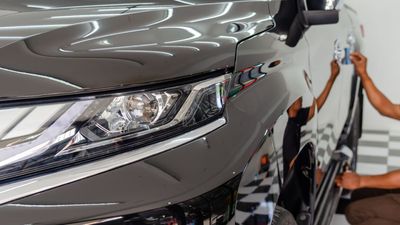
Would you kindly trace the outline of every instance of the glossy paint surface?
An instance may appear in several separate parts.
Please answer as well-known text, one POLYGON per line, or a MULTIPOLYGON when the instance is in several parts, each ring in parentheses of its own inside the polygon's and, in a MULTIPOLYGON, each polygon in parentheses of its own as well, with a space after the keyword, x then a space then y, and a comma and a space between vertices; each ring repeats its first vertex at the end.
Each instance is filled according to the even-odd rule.
MULTIPOLYGON (((126 221, 141 225, 146 220, 171 218, 171 224, 270 224, 274 210, 280 199, 292 199, 289 211, 296 212, 301 204, 313 207, 313 194, 316 190, 315 169, 318 153, 327 153, 318 143, 325 138, 317 131, 330 122, 335 123, 335 135, 341 132, 348 109, 347 105, 339 102, 350 99, 351 82, 344 78, 338 80, 330 92, 323 108, 317 108, 316 102, 327 82, 330 71, 327 66, 334 54, 333 37, 321 38, 317 27, 304 37, 295 48, 289 48, 284 41, 285 36, 278 32, 279 28, 288 24, 275 24, 274 17, 280 12, 279 1, 153 1, 144 3, 116 1, 108 2, 95 0, 84 3, 69 1, 10 1, 0 2, 0 7, 8 10, 0 22, 0 36, 21 35, 13 39, 0 38, 0 95, 3 101, 29 98, 81 94, 86 95, 101 91, 118 91, 125 87, 142 89, 144 85, 164 83, 183 78, 197 78, 214 71, 233 72, 232 91, 223 116, 224 125, 220 124, 202 137, 187 135, 176 146, 173 139, 164 146, 174 146, 167 151, 133 163, 127 163, 111 170, 98 172, 94 170, 106 164, 100 160, 75 170, 89 175, 42 191, 36 191, 17 199, 6 194, 14 193, 42 180, 38 177, 1 191, 9 198, 0 210, 0 221, 5 224, 121 224, 126 221), (286 187, 291 173, 295 178, 295 190, 286 187), (208 217, 189 221, 195 214, 208 217), (217 204, 212 210, 207 209, 211 202, 217 204), (335 113, 324 113, 324 110, 336 110, 335 113), (307 199, 300 197, 305 193, 309 195, 307 199), (206 198, 206 203, 197 200, 206 198)), ((342 24, 330 26, 331 35, 341 38, 352 28, 349 20, 343 20, 342 24)), ((57 179, 68 179, 73 170, 66 170, 57 179)), ((327 165, 321 165, 322 172, 327 165)))
MULTIPOLYGON (((325 103, 319 110, 319 118, 318 123, 319 135, 318 137, 319 147, 317 155, 317 159, 322 170, 325 171, 334 150, 336 150, 336 146, 347 118, 350 106, 350 98, 352 91, 351 85, 354 74, 354 68, 352 64, 348 64, 342 63, 344 55, 344 49, 351 47, 348 38, 353 35, 355 31, 351 28, 351 22, 345 10, 340 12, 340 23, 333 25, 319 26, 311 27, 305 36, 310 43, 311 55, 310 53, 311 60, 319 63, 311 63, 310 67, 313 83, 314 92, 317 97, 322 93, 327 83, 331 77, 330 63, 334 58, 332 53, 337 49, 339 50, 340 72, 333 84, 325 103), (317 37, 321 33, 326 33, 326 38, 322 39, 317 37)), ((357 45, 357 42, 352 45, 357 45)))
MULTIPOLYGON (((271 109, 263 115, 260 121, 260 126, 266 121, 271 120, 276 121, 271 125, 264 127, 267 139, 260 149, 255 152, 245 171, 239 191, 242 197, 238 199, 237 211, 239 212, 236 221, 240 224, 261 224, 271 222, 275 205, 282 193, 281 187, 288 179, 288 169, 291 161, 296 162, 297 155, 301 155, 307 145, 316 146, 316 129, 317 113, 314 102, 314 98, 309 81, 308 73, 309 73, 307 52, 308 46, 304 39, 300 42, 296 48, 291 48, 285 45, 284 41, 279 40, 280 36, 272 33, 266 33, 256 36, 239 45, 238 50, 238 58, 236 70, 241 71, 246 68, 262 65, 260 70, 266 75, 242 92, 260 92, 260 98, 252 99, 262 106, 267 105, 271 109), (259 81, 274 84, 273 94, 256 86, 259 81), (271 159, 271 164, 267 171, 263 170, 261 158, 266 155, 271 159)), ((296 192, 285 193, 292 202, 296 202, 299 197, 296 192)), ((245 107, 249 112, 257 109, 245 107)), ((304 166, 303 162, 298 162, 299 167, 304 166)), ((308 193, 312 191, 310 186, 308 193)))
POLYGON ((9 8, 21 8, 22 12, 5 15, 0 22, 0 39, 4 41, 0 50, 1 96, 3 100, 21 98, 101 91, 126 87, 130 87, 200 74, 233 67, 236 43, 254 34, 272 27, 272 19, 268 12, 268 4, 263 1, 231 2, 200 4, 185 4, 173 1, 167 1, 162 4, 155 2, 136 6, 129 4, 125 6, 109 4, 99 7, 84 4, 78 7, 68 6, 69 4, 40 9, 35 5, 17 3, 2 3, 9 8))

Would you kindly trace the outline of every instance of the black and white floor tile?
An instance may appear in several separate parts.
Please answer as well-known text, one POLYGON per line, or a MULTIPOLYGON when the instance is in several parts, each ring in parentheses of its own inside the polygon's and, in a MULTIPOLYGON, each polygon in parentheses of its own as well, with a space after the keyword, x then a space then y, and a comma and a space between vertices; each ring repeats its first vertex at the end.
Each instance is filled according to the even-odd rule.
POLYGON ((239 187, 238 194, 238 201, 236 207, 236 224, 253 224, 258 222, 256 221, 272 221, 272 218, 274 206, 278 199, 279 193, 279 188, 278 170, 276 162, 277 157, 276 156, 271 159, 271 164, 268 169, 268 171, 258 174, 254 178, 251 182, 243 186, 239 187))
POLYGON ((358 155, 357 172, 361 174, 379 174, 388 172, 396 169, 400 169, 400 131, 384 131, 364 130, 362 137, 359 142, 358 155))
MULTIPOLYGON (((361 174, 380 174, 400 168, 400 131, 388 131, 364 130, 361 138, 359 142, 358 155, 357 172, 361 174)), ((271 211, 273 204, 277 197, 277 192, 279 189, 278 180, 273 176, 277 171, 275 167, 271 167, 269 171, 259 175, 257 179, 239 190, 239 197, 237 213, 237 224, 247 224, 247 222, 256 220, 258 219, 253 217, 264 217, 271 215, 271 211), (259 202, 260 197, 266 201, 259 202)), ((336 146, 330 146, 329 141, 334 139, 329 137, 334 134, 327 129, 323 134, 327 138, 319 138, 324 142, 321 147, 330 151, 320 151, 326 154, 330 154, 336 146)), ((335 215, 331 225, 349 225, 343 215, 335 215)), ((317 154, 320 161, 324 163, 329 156, 317 154)))
MULTIPOLYGON (((361 174, 368 175, 380 174, 395 170, 400 168, 400 131, 388 131, 368 130, 364 130, 361 138, 359 142, 358 153, 357 173, 361 174)), ((335 215, 331 224, 332 225, 348 225, 347 221, 343 215, 335 215)))

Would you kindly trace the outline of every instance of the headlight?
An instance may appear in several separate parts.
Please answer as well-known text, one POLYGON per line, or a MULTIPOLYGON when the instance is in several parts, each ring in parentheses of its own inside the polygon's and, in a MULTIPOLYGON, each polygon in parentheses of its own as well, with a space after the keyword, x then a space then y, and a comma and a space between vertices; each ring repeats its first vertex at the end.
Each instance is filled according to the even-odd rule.
POLYGON ((124 93, 107 97, 97 97, 82 98, 76 101, 66 101, 59 103, 38 104, 13 108, 0 108, 0 119, 2 123, 0 129, 0 181, 4 182, 11 179, 15 179, 40 173, 52 171, 128 151, 156 142, 161 141, 206 124, 222 116, 231 75, 225 75, 200 82, 152 91, 124 93))

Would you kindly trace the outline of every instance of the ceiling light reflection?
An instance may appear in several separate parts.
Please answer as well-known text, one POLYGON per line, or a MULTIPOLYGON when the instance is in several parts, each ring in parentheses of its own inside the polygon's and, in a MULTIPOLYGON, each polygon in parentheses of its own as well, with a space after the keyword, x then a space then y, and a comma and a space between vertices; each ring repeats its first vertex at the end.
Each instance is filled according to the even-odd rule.
POLYGON ((98 43, 101 45, 111 45, 110 41, 106 39, 107 40, 103 40, 98 43))
POLYGON ((211 45, 215 47, 220 47, 220 43, 216 42, 206 41, 195 41, 192 43, 199 44, 204 44, 211 45))
POLYGON ((5 72, 10 72, 17 75, 17 74, 22 75, 30 76, 44 79, 53 81, 70 87, 78 89, 82 89, 82 87, 76 85, 60 79, 48 76, 37 74, 25 72, 13 70, 5 68, 0 67, 0 70, 7 71, 5 72))
POLYGON ((156 3, 148 2, 150 3, 139 3, 141 4, 133 3, 121 3, 117 4, 113 3, 107 4, 102 4, 84 5, 75 5, 60 7, 52 6, 36 5, 28 4, 27 7, 31 8, 48 9, 46 10, 59 9, 69 9, 74 8, 72 9, 81 8, 87 8, 106 7, 124 6, 128 7, 144 5, 152 5, 156 3))
POLYGON ((226 23, 238 21, 251 18, 255 16, 257 14, 254 12, 250 13, 249 15, 245 16, 232 19, 228 20, 227 20, 220 22, 220 24, 224 24, 226 23))
POLYGON ((179 46, 170 45, 166 46, 162 46, 162 47, 169 48, 178 48, 189 49, 197 51, 200 51, 200 49, 196 47, 192 46, 179 46))
POLYGON ((52 28, 59 28, 64 27, 69 25, 67 24, 49 24, 47 25, 30 25, 12 26, 6 26, 0 27, 0 30, 14 30, 35 29, 52 28))
POLYGON ((220 17, 226 15, 231 9, 233 5, 233 3, 231 2, 227 3, 226 2, 224 9, 219 13, 213 16, 206 17, 190 21, 192 23, 199 22, 212 19, 220 17))
POLYGON ((125 31, 112 33, 105 35, 98 36, 91 38, 89 38, 82 40, 71 43, 71 46, 74 45, 90 41, 95 40, 106 38, 112 37, 113 36, 125 34, 137 32, 143 31, 147 31, 150 29, 148 28, 144 28, 142 29, 131 30, 125 31))
POLYGON ((224 39, 231 40, 235 42, 239 42, 239 39, 235 37, 231 36, 218 36, 218 38, 224 39))
POLYGON ((73 51, 62 49, 64 48, 59 48, 59 51, 67 53, 72 53, 73 51))
POLYGON ((121 11, 125 11, 129 9, 128 7, 124 8, 114 8, 100 9, 96 10, 99 12, 110 12, 121 11))
POLYGON ((183 3, 189 5, 194 5, 196 4, 188 1, 180 0, 175 0, 175 2, 178 2, 183 3))
POLYGON ((267 21, 273 21, 273 18, 271 16, 267 16, 269 17, 256 21, 256 23, 259 23, 267 21))
POLYGON ((0 40, 20 40, 25 38, 27 37, 21 36, 0 36, 0 40))
POLYGON ((30 8, 47 9, 45 10, 48 10, 53 8, 49 6, 39 5, 35 5, 27 4, 29 5, 25 5, 30 8))
POLYGON ((175 55, 173 54, 168 52, 160 51, 144 50, 117 50, 114 52, 129 53, 143 53, 156 54, 163 55, 171 57, 175 55))
POLYGON ((122 49, 133 48, 142 47, 155 46, 158 44, 156 43, 151 43, 147 44, 143 44, 133 45, 123 46, 107 47, 101 48, 89 49, 89 51, 95 51, 112 50, 122 49))
POLYGON ((156 7, 141 7, 129 8, 129 11, 134 11, 149 10, 157 10, 168 9, 174 6, 156 6, 158 7, 154 6, 156 7))
POLYGON ((192 34, 192 37, 176 40, 172 41, 164 42, 165 44, 176 43, 189 41, 195 39, 196 39, 202 36, 202 34, 196 30, 190 27, 180 26, 171 26, 169 27, 159 27, 159 29, 181 29, 186 31, 191 34, 192 34))
POLYGON ((173 9, 167 9, 167 16, 159 21, 149 24, 148 25, 148 26, 152 26, 158 24, 159 24, 168 20, 171 18, 172 18, 173 14, 173 9))
POLYGON ((52 19, 68 19, 85 18, 90 18, 105 17, 109 17, 121 15, 122 14, 87 14, 85 15, 71 15, 57 16, 53 16, 49 18, 52 19))
POLYGON ((84 38, 88 37, 95 33, 99 30, 100 27, 98 21, 93 21, 90 23, 93 28, 92 29, 89 33, 82 37, 84 38))

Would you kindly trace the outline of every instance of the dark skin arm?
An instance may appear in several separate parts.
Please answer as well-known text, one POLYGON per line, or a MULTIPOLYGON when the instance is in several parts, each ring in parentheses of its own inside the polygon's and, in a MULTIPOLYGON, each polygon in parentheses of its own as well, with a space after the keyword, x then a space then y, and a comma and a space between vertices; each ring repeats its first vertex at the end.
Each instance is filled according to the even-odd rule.
MULTIPOLYGON (((381 115, 400 120, 400 105, 392 103, 375 85, 369 76, 366 68, 367 66, 367 58, 360 53, 356 52, 351 54, 351 59, 355 67, 356 72, 361 79, 364 88, 367 94, 369 100, 373 106, 381 115)), ((395 189, 400 188, 400 170, 396 170, 382 175, 364 176, 359 175, 353 172, 346 172, 336 178, 336 183, 337 185, 346 189, 353 190, 361 188, 395 189)))
POLYGON ((355 67, 356 72, 361 79, 364 88, 367 94, 368 99, 376 110, 382 115, 391 118, 395 119, 400 120, 400 105, 395 104, 388 99, 375 85, 369 75, 366 68, 367 66, 367 58, 360 53, 356 52, 351 54, 351 59, 355 67))
POLYGON ((319 96, 313 104, 310 109, 308 117, 308 120, 312 119, 315 113, 315 103, 319 110, 322 108, 325 103, 334 84, 334 83, 340 72, 340 67, 335 59, 330 63, 331 69, 331 73, 330 77, 327 82, 324 89, 323 90, 319 96))
POLYGON ((353 190, 361 188, 368 188, 391 189, 395 189, 400 188, 400 170, 395 170, 397 171, 390 172, 382 175, 364 176, 359 175, 353 172, 346 172, 336 178, 336 184, 340 187, 342 187, 346 189, 353 190))

